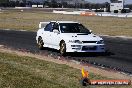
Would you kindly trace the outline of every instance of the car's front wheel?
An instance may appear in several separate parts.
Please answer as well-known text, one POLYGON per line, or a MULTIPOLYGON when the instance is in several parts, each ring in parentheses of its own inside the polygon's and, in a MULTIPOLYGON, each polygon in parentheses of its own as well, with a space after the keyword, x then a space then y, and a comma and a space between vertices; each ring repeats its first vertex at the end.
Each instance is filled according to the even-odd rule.
POLYGON ((38 40, 38 47, 41 51, 43 49, 44 41, 43 43, 42 37, 39 37, 38 40))
POLYGON ((66 53, 66 45, 64 41, 60 43, 60 53, 61 55, 65 55, 66 53))

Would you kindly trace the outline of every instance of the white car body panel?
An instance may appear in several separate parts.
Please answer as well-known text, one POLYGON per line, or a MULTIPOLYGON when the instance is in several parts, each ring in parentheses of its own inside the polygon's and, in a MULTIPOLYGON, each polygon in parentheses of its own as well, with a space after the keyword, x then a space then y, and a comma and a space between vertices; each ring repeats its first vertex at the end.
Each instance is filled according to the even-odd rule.
MULTIPOLYGON (((98 36, 91 33, 92 34, 87 34, 87 35, 80 33, 56 33, 48 31, 44 31, 45 28, 44 27, 40 28, 37 32, 37 34, 36 39, 38 44, 38 37, 42 37, 42 38, 44 42, 44 47, 52 48, 55 49, 59 50, 60 49, 60 45, 59 45, 61 41, 61 40, 65 41, 66 45, 66 52, 105 52, 105 45, 104 43, 100 44, 97 44, 97 41, 102 41, 103 39, 98 36), (71 40, 79 40, 84 42, 80 44, 81 43, 72 43, 68 41, 71 40)), ((55 23, 77 23, 79 22, 65 21, 58 21, 55 23)), ((42 21, 41 23, 38 25, 41 25, 42 21)), ((59 29, 60 31, 60 26, 59 29)))

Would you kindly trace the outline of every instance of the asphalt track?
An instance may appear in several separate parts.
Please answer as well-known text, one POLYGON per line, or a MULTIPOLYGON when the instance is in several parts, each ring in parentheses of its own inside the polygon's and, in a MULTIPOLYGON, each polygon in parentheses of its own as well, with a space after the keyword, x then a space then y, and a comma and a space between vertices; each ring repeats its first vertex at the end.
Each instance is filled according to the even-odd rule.
MULTIPOLYGON (((105 39, 106 48, 108 51, 107 53, 102 55, 93 53, 89 53, 85 54, 81 53, 75 54, 77 53, 71 54, 69 54, 63 58, 65 58, 72 59, 89 63, 102 66, 105 67, 111 68, 116 70, 125 72, 131 74, 132 74, 132 39, 121 38, 117 37, 103 37, 104 41, 105 39)), ((19 50, 23 50, 29 52, 37 54, 47 55, 51 55, 55 57, 56 56, 60 56, 60 55, 56 50, 50 49, 47 48, 43 50, 39 50, 36 45, 36 39, 35 41, 36 33, 36 32, 18 31, 4 30, 0 30, 0 45, 4 45, 13 49, 19 50)))

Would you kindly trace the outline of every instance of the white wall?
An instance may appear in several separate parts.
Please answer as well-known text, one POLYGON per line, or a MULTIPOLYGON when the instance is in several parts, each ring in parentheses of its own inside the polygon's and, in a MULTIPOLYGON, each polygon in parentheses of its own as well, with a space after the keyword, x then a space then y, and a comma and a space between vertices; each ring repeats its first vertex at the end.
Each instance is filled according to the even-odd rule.
POLYGON ((114 12, 112 11, 117 10, 118 10, 118 11, 123 9, 124 7, 124 0, 117 0, 122 2, 112 3, 110 5, 110 11, 114 12))

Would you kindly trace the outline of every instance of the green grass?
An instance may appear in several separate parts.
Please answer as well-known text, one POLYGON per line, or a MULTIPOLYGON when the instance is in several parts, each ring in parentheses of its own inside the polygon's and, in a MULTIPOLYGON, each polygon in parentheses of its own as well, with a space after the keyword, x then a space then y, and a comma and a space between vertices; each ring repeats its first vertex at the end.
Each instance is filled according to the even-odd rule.
MULTIPOLYGON (((66 65, 57 64, 52 62, 48 62, 43 60, 41 60, 34 58, 23 56, 18 56, 14 54, 2 53, 0 53, 0 88, 82 88, 82 87, 79 82, 80 78, 81 78, 81 74, 80 70, 76 69, 73 68, 66 65)), ((97 88, 110 88, 108 87, 115 88, 131 88, 131 86, 110 86, 97 86, 97 88)), ((104 77, 90 73, 89 79, 106 79, 108 78, 104 77)), ((86 88, 96 88, 96 86, 89 86, 86 88)))
MULTIPOLYGON (((37 58, 26 57, 22 57, 15 55, 4 53, 0 53, 0 88, 80 88, 79 80, 81 76, 80 70, 75 69, 70 67, 66 65, 54 64, 56 63, 44 61, 36 59, 37 58)), ((93 75, 95 74, 90 74, 90 78, 96 78, 100 79, 104 77, 98 76, 93 75)))
POLYGON ((110 35, 114 36, 117 35, 132 36, 132 18, 125 18, 107 17, 100 17, 96 16, 90 17, 86 16, 70 15, 54 14, 50 13, 46 13, 42 11, 23 11, 25 12, 17 11, 6 11, 2 13, 0 13, 0 29, 10 29, 21 30, 36 31, 38 30, 38 25, 40 21, 44 21, 61 20, 70 20, 77 21, 82 23, 88 28, 92 30, 93 30, 94 33, 99 34, 106 35, 110 35))

